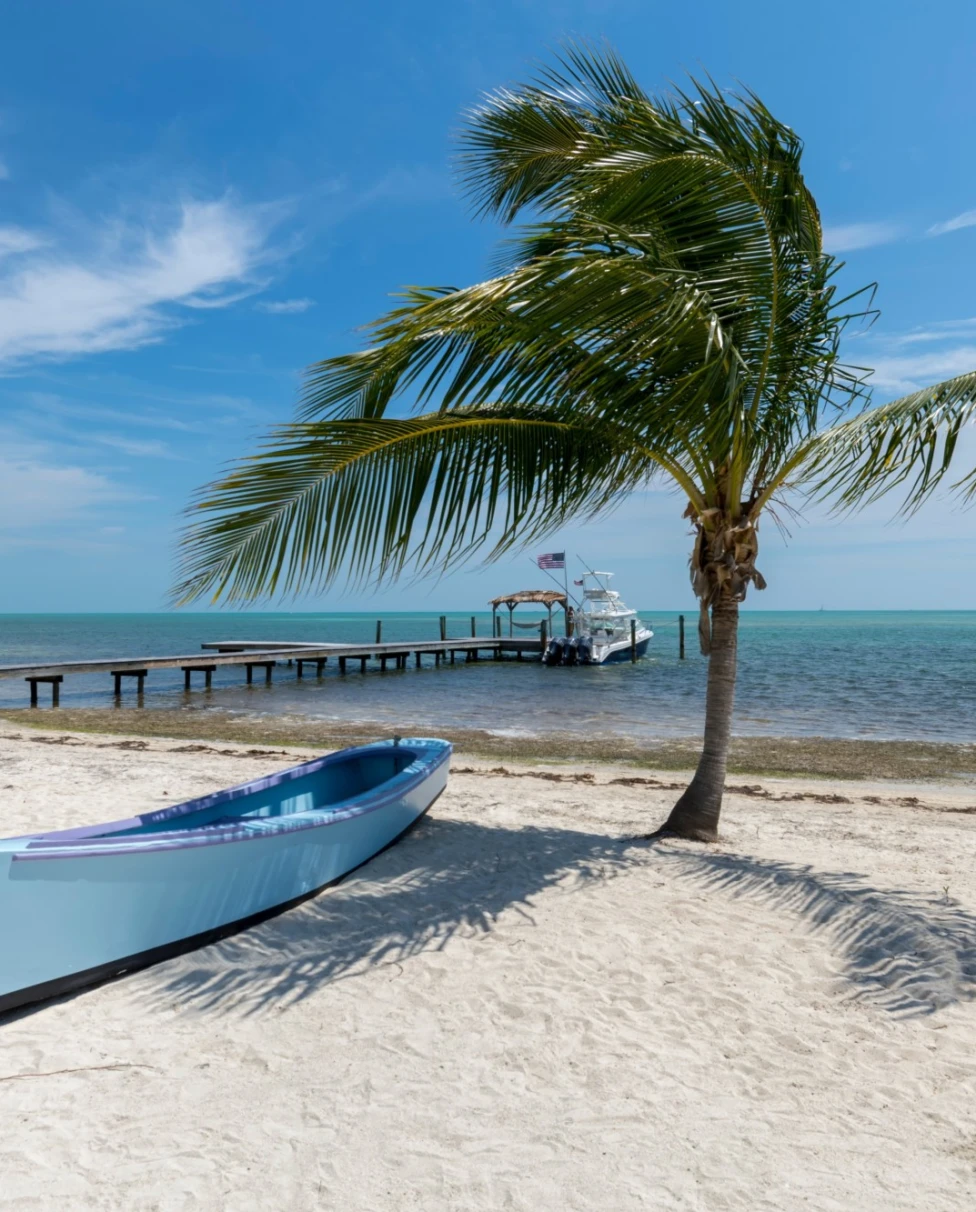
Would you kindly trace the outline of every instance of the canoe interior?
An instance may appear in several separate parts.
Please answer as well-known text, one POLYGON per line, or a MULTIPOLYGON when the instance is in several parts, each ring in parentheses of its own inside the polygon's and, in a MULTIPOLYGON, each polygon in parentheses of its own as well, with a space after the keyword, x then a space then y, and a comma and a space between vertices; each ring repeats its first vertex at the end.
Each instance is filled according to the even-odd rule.
POLYGON ((103 833, 91 833, 90 837, 107 836, 119 837, 182 830, 196 830, 230 824, 236 821, 270 819, 316 811, 326 812, 355 797, 377 790, 416 761, 416 753, 406 748, 391 749, 346 755, 321 768, 280 783, 260 786, 253 790, 242 788, 245 793, 240 799, 193 808, 193 803, 141 816, 138 824, 127 828, 105 825, 103 833), (182 813, 179 808, 190 809, 182 813))

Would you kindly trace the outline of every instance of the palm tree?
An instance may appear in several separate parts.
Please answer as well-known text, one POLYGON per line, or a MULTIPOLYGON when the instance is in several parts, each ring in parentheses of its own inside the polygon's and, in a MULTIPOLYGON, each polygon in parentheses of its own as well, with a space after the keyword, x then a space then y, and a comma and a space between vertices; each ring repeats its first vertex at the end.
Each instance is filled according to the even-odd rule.
POLYGON ((840 334, 855 312, 834 284, 839 263, 823 252, 819 211, 800 171, 802 142, 751 93, 733 97, 706 82, 658 99, 646 95, 614 52, 571 45, 533 84, 492 94, 467 118, 459 168, 476 210, 509 225, 522 218, 489 280, 464 288, 409 288, 394 308, 371 326, 368 348, 311 367, 297 421, 274 431, 263 448, 199 494, 184 539, 179 597, 248 602, 273 593, 303 593, 341 576, 379 580, 440 569, 485 550, 491 559, 536 541, 571 519, 593 518, 657 479, 677 486, 693 536, 690 577, 700 605, 699 636, 709 660, 703 752, 692 780, 662 830, 702 841, 717 837, 732 720, 739 607, 750 584, 765 587, 756 565, 760 520, 788 490, 807 484, 826 491, 836 479, 850 503, 897 478, 917 433, 908 425, 894 459, 886 461, 881 434, 899 423, 890 415, 871 430, 869 410, 847 419, 851 404, 866 399, 863 375, 839 360, 840 334))

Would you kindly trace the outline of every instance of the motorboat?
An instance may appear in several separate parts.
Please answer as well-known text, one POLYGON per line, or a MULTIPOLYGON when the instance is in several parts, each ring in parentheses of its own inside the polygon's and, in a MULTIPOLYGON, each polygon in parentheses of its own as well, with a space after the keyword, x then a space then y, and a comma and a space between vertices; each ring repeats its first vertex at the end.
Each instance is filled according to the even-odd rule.
POLYGON ((623 602, 619 593, 609 587, 613 573, 589 570, 583 574, 581 600, 578 609, 572 613, 573 624, 568 635, 552 637, 542 658, 547 665, 595 665, 638 659, 646 654, 653 632, 643 624, 635 611, 623 602))

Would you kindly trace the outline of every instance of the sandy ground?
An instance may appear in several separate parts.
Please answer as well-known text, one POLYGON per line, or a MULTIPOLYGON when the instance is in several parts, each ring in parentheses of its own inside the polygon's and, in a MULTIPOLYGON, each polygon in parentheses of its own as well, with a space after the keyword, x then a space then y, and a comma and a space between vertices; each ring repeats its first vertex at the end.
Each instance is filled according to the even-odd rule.
MULTIPOLYGON (((762 1209, 970 1209, 976 1193, 976 792, 972 785, 916 787, 755 779, 727 798, 724 841, 716 848, 632 840, 658 822, 684 778, 604 766, 546 770, 508 765, 505 774, 460 757, 446 793, 419 828, 344 883, 294 911, 218 945, 0 1023, 0 1206, 21 1209, 517 1210, 762 1209)), ((248 754, 246 748, 84 736, 60 744, 6 725, 0 728, 0 826, 6 834, 91 822, 178 801, 294 762, 294 756, 248 754)))

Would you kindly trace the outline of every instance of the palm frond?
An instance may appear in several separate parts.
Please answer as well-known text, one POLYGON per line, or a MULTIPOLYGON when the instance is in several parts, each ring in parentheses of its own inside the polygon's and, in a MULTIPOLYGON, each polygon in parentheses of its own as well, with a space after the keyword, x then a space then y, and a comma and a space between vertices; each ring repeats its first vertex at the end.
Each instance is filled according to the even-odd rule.
MULTIPOLYGON (((962 428, 976 419, 976 370, 909 394, 884 405, 862 412, 849 420, 822 432, 812 445, 804 476, 816 494, 835 497, 840 508, 858 507, 874 501, 896 489, 906 489, 901 512, 912 513, 933 493, 949 473, 962 428)), ((976 469, 971 470, 949 486, 967 502, 976 497, 976 469)))
POLYGON ((592 426, 555 421, 532 409, 483 409, 479 411, 436 413, 404 420, 324 421, 290 425, 275 431, 265 448, 200 493, 182 540, 182 579, 174 594, 181 603, 206 594, 232 601, 249 601, 266 594, 297 593, 329 584, 342 572, 356 582, 397 576, 409 562, 424 570, 462 559, 487 540, 492 542, 491 558, 534 539, 572 516, 598 513, 652 474, 655 465, 609 425, 594 433, 592 426))

